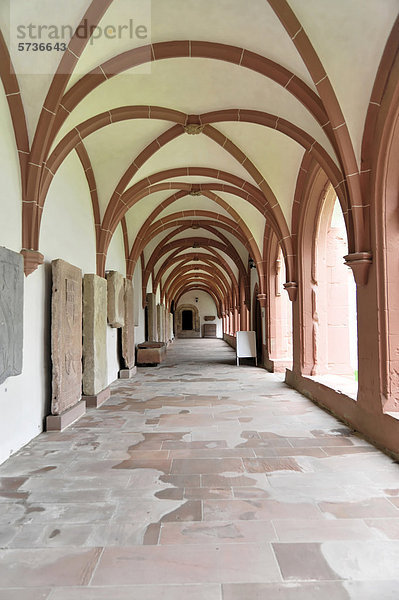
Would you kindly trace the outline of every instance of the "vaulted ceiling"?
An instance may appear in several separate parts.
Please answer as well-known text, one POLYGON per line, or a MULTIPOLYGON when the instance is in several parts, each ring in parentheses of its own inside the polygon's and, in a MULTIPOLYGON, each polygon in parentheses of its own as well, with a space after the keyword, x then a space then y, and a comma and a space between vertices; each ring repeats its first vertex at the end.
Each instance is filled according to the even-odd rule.
MULTIPOLYGON (((87 176, 97 231, 98 274, 106 269, 106 254, 115 231, 122 226, 125 243, 128 276, 142 260, 145 286, 149 278, 170 298, 196 286, 209 290, 217 298, 237 299, 240 280, 248 276, 249 256, 262 268, 265 231, 269 227, 280 241, 285 257, 289 256, 292 213, 297 183, 307 155, 319 164, 337 190, 342 206, 357 207, 358 177, 362 170, 362 141, 376 74, 398 10, 398 0, 168 0, 153 0, 149 3, 126 0, 75 0, 62 5, 63 21, 77 27, 85 17, 92 26, 148 19, 147 8, 151 8, 151 27, 146 40, 119 39, 73 40, 58 66, 56 59, 42 75, 18 74, 18 81, 1 73, 9 97, 19 89, 22 95, 11 106, 21 160, 24 199, 31 209, 24 221, 24 247, 39 250, 40 221, 48 190, 65 159, 75 151, 87 176)), ((43 0, 15 1, 33 16, 43 9, 43 0)), ((1 50, 6 53, 9 35, 6 8, 0 7, 4 39, 1 50)), ((355 230, 353 245, 360 251, 361 241, 355 230)))

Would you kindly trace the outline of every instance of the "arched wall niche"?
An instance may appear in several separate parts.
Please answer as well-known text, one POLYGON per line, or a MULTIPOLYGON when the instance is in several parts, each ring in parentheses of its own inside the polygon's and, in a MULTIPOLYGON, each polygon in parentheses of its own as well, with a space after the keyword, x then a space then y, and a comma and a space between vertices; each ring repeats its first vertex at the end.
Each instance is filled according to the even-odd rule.
POLYGON ((392 91, 389 105, 386 109, 385 119, 381 128, 381 141, 376 162, 374 217, 376 221, 376 253, 378 312, 379 329, 382 334, 379 339, 381 405, 384 413, 395 413, 398 417, 399 409, 399 275, 399 82, 392 91))
POLYGON ((286 280, 286 269, 281 247, 273 231, 270 231, 265 242, 265 255, 269 257, 267 265, 267 279, 266 283, 267 295, 268 300, 266 314, 268 335, 267 336, 264 361, 265 366, 269 371, 276 372, 285 372, 286 368, 292 369, 292 303, 289 299, 288 294, 283 285, 286 280))
POLYGON ((176 338, 197 338, 201 337, 200 324, 200 316, 198 308, 192 304, 182 304, 176 309, 175 316, 176 338), (192 329, 183 329, 183 313, 186 311, 192 311, 192 329))
MULTIPOLYGON (((294 346, 294 371, 305 376, 320 376, 334 374, 354 378, 357 365, 353 366, 352 355, 356 355, 356 317, 353 317, 354 307, 354 300, 345 299, 354 283, 351 274, 344 265, 344 257, 348 247, 347 231, 343 225, 340 230, 333 221, 334 210, 337 206, 336 192, 325 174, 320 168, 312 172, 304 192, 298 222, 298 264, 300 285, 297 305, 294 309, 295 325, 297 337, 294 346)), ((351 395, 356 393, 353 388, 351 395)))

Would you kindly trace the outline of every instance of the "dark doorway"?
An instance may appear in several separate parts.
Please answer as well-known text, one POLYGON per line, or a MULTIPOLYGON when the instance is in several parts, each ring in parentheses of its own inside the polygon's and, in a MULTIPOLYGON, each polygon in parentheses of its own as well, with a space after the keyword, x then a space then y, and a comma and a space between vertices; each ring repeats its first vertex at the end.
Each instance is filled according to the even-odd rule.
POLYGON ((192 330, 193 328, 193 312, 190 310, 183 310, 182 313, 182 330, 192 330))

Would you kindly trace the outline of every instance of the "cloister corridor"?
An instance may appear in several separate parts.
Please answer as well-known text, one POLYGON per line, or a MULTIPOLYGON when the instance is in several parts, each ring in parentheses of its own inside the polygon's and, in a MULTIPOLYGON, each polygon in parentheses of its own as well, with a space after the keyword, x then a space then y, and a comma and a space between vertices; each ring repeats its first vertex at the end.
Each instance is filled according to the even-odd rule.
POLYGON ((399 515, 398 464, 283 382, 283 376, 246 364, 236 367, 234 352, 222 339, 175 340, 169 348, 166 361, 159 366, 139 368, 136 378, 112 384, 112 397, 98 410, 92 410, 64 432, 42 433, 0 467, 0 583, 0 600, 223 600, 295 600, 398 599, 399 515))

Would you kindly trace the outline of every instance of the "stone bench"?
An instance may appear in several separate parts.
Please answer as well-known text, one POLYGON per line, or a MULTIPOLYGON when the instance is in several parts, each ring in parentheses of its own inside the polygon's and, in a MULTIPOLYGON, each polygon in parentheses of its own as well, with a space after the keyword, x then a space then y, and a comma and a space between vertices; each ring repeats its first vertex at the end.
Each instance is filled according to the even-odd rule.
POLYGON ((166 344, 162 342, 146 342, 137 345, 137 365, 154 364, 159 364, 165 359, 166 355, 166 344))

